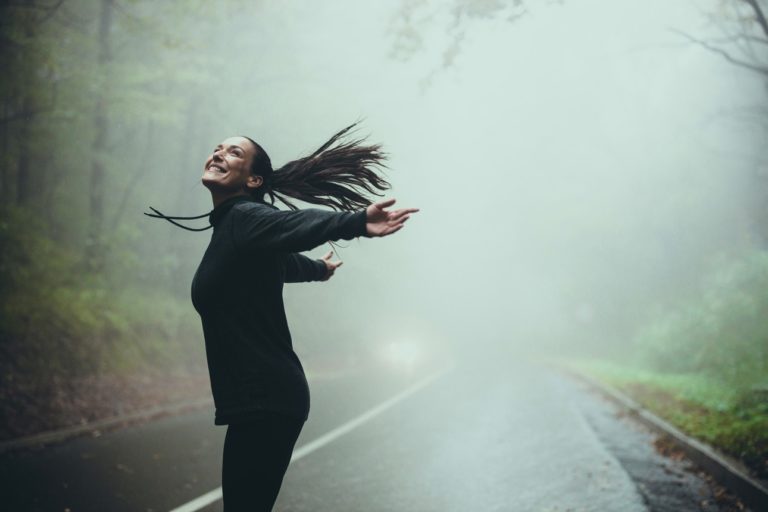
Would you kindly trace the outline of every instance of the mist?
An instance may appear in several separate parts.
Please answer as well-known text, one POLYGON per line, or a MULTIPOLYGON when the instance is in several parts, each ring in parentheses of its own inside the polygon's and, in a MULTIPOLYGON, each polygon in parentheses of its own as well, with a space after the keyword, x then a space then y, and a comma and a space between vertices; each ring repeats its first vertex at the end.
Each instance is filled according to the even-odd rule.
MULTIPOLYGON (((298 0, 283 2, 199 2, 181 5, 135 2, 114 4, 108 14, 95 2, 66 2, 26 33, 33 35, 28 73, 37 92, 23 101, 54 110, 49 119, 34 118, 20 131, 5 123, 6 137, 16 134, 25 140, 16 150, 6 142, 3 192, 11 204, 47 204, 43 220, 51 236, 76 252, 105 253, 97 267, 174 296, 184 309, 191 279, 209 235, 191 234, 142 216, 149 206, 178 215, 198 215, 211 209, 210 195, 200 182, 202 164, 213 147, 229 135, 245 134, 260 142, 277 166, 309 153, 339 129, 359 121, 355 135, 382 144, 389 157, 387 175, 399 205, 422 208, 403 232, 385 240, 355 240, 338 248, 345 265, 332 283, 286 287, 289 317, 299 352, 321 354, 332 346, 367 353, 402 337, 439 356, 500 350, 516 354, 622 354, 637 328, 656 312, 694 294, 713 265, 762 245, 760 178, 764 172, 763 81, 685 37, 718 37, 730 19, 718 2, 554 2, 533 5, 473 2, 378 2, 374 5, 342 0, 320 4, 298 0), (27 151, 29 142, 50 150, 31 158, 39 172, 28 173, 15 163, 27 151), (106 169, 104 182, 97 191, 87 168, 98 161, 106 169), (108 21, 109 33, 98 33, 97 20, 108 21), (96 209, 93 194, 105 203, 96 209), (93 142, 102 131, 107 141, 93 142)), ((199 346, 195 315, 189 314, 171 336, 179 347, 199 346)), ((13 111, 16 82, 7 79, 8 111, 13 111)), ((317 258, 330 247, 316 248, 317 258)))
POLYGON ((615 387, 689 435, 741 461, 758 478, 768 478, 768 295, 768 163, 766 159, 768 47, 765 1, 496 0, 262 1, 33 0, 0 5, 0 307, 0 476, 23 509, 44 496, 58 509, 85 510, 102 498, 110 510, 167 509, 220 493, 221 429, 213 428, 210 377, 200 319, 190 300, 190 286, 213 231, 189 232, 145 215, 152 208, 204 229, 214 202, 201 180, 205 161, 222 140, 242 134, 264 147, 275 169, 311 153, 336 133, 355 123, 347 138, 382 145, 394 206, 420 208, 394 235, 322 244, 306 254, 319 259, 329 251, 343 264, 328 281, 285 285, 283 293, 293 345, 312 387, 312 411, 293 456, 279 507, 306 510, 445 510, 577 510, 648 510, 655 498, 691 491, 687 503, 714 502, 691 484, 663 483, 679 473, 656 460, 669 454, 652 435, 628 428, 620 414, 584 391, 583 382, 615 387), (62 445, 39 454, 14 450, 55 440, 62 445), (99 475, 80 490, 72 475, 99 475), (646 484, 654 467, 659 489, 646 484), (87 433, 81 444, 63 440, 87 433), (563 467, 555 479, 546 468, 563 467))
POLYGON ((390 153, 392 195, 402 204, 423 208, 404 231, 392 239, 354 242, 340 253, 345 262, 341 278, 318 290, 288 289, 299 346, 313 344, 314 333, 297 319, 312 309, 337 329, 370 344, 416 332, 438 353, 448 349, 475 353, 500 349, 528 353, 622 352, 634 330, 653 309, 695 292, 701 277, 717 259, 752 247, 749 189, 752 175, 760 165, 762 133, 747 114, 764 100, 762 81, 684 40, 676 31, 703 33, 717 30, 701 18, 702 5, 570 2, 534 7, 517 19, 470 19, 461 27, 460 52, 445 66, 455 14, 448 6, 428 5, 413 16, 421 46, 406 58, 391 58, 397 47, 397 5, 363 6, 339 3, 311 10, 297 2, 263 13, 263 20, 281 19, 277 33, 266 32, 265 43, 244 54, 258 56, 259 68, 271 70, 290 62, 285 78, 263 90, 240 89, 228 96, 240 99, 237 117, 217 131, 253 133, 273 153, 275 162, 290 160, 351 120, 364 119, 361 130, 390 153))

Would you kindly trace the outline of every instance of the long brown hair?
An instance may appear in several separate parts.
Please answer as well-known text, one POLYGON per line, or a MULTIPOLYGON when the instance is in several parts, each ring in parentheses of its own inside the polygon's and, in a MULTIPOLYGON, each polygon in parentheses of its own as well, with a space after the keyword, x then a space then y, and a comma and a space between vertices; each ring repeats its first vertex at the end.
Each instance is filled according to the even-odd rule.
POLYGON ((386 158, 379 144, 365 145, 365 139, 344 139, 359 123, 354 123, 335 134, 310 155, 290 162, 276 170, 272 169, 271 161, 265 150, 251 138, 245 137, 257 148, 251 171, 254 175, 262 176, 264 183, 252 193, 261 201, 268 195, 272 204, 277 199, 292 209, 299 209, 289 198, 309 203, 327 206, 336 210, 350 211, 367 207, 372 202, 367 195, 381 196, 380 192, 390 188, 390 184, 379 173, 386 168, 383 162, 386 158))

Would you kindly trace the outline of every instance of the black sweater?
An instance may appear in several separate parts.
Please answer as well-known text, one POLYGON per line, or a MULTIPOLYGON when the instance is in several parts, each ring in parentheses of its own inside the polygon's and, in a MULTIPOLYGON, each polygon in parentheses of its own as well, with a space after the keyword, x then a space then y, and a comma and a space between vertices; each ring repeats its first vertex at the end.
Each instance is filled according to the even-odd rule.
POLYGON ((202 321, 211 384, 216 411, 215 423, 220 425, 247 421, 267 411, 285 414, 305 420, 309 410, 309 392, 303 369, 293 349, 282 297, 283 283, 322 280, 327 272, 325 262, 294 253, 311 249, 330 240, 349 239, 366 234, 366 210, 339 213, 315 209, 284 211, 247 196, 237 196, 222 203, 211 212, 212 238, 192 282, 192 301, 202 321))

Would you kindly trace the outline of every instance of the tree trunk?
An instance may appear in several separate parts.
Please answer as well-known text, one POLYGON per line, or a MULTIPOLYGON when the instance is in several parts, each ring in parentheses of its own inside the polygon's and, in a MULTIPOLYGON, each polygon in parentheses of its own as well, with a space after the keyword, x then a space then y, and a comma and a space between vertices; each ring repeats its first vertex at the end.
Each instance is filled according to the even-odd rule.
MULTIPOLYGON (((0 147, 2 152, 0 154, 0 172, 2 173, 0 181, 0 198, 4 204, 14 204, 16 199, 15 194, 13 176, 13 172, 16 162, 13 162, 13 157, 11 153, 11 147, 10 140, 12 137, 12 132, 9 128, 9 123, 0 123, 0 147)), ((3 101, 3 113, 4 117, 8 117, 11 110, 9 106, 10 101, 3 101)))
POLYGON ((111 53, 109 33, 111 28, 114 4, 114 0, 102 0, 98 39, 98 52, 99 78, 101 85, 98 89, 94 110, 94 125, 95 135, 92 146, 92 157, 89 200, 90 198, 90 223, 86 251, 86 264, 91 271, 100 271, 103 267, 103 231, 104 217, 105 173, 104 156, 107 151, 108 135, 108 111, 107 102, 109 95, 109 79, 107 67, 111 60, 111 53))
MULTIPOLYGON (((200 118, 203 112, 201 108, 202 100, 198 93, 193 93, 189 98, 186 113, 184 132, 179 149, 180 153, 178 158, 179 166, 176 170, 175 184, 176 196, 172 211, 176 212, 180 215, 196 215, 205 211, 190 210, 191 193, 200 182, 202 171, 203 162, 195 161, 195 149, 207 142, 201 140, 201 126, 205 126, 206 119, 200 118)), ((183 255, 194 254, 198 249, 198 238, 179 233, 170 239, 171 252, 180 256, 176 259, 176 266, 170 271, 171 279, 170 285, 178 296, 183 296, 188 293, 189 283, 197 262, 196 258, 188 258, 183 255)), ((193 225, 203 227, 207 224, 208 220, 203 218, 193 225)))
MULTIPOLYGON (((20 206, 28 206, 33 203, 34 189, 34 172, 31 160, 31 126, 34 116, 29 114, 35 110, 35 106, 32 97, 33 92, 25 91, 21 102, 21 117, 18 122, 17 138, 18 154, 17 158, 16 203, 20 206)), ((32 18, 24 20, 24 33, 28 43, 34 40, 35 34, 32 18)), ((27 0, 26 4, 31 6, 31 0, 27 0)))
MULTIPOLYGON (((31 154, 31 129, 32 117, 26 117, 19 121, 19 128, 17 132, 17 139, 18 153, 16 171, 17 169, 16 188, 16 204, 23 207, 33 205, 35 194, 34 176, 35 172, 33 168, 31 154)), ((28 93, 23 100, 22 107, 22 111, 27 112, 31 107, 31 101, 28 93)))

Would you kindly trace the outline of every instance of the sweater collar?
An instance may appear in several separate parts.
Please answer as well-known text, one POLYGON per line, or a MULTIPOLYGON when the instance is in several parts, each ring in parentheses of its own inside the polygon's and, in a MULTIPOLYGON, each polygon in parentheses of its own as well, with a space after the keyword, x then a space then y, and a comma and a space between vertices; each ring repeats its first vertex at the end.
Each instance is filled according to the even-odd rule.
POLYGON ((209 220, 210 224, 215 227, 232 207, 241 202, 258 202, 258 200, 251 196, 247 195, 238 195, 227 199, 220 204, 209 213, 209 220))

